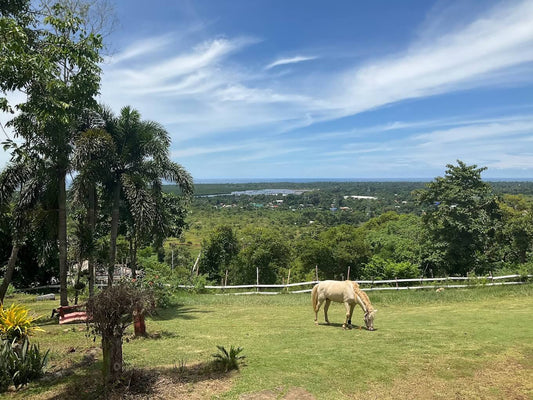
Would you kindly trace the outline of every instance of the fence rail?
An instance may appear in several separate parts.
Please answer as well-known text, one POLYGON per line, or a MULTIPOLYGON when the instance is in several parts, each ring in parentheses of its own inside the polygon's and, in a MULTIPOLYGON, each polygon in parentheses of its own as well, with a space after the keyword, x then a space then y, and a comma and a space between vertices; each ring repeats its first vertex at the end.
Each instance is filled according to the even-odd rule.
MULTIPOLYGON (((474 286, 480 283, 484 286, 519 285, 525 283, 521 281, 499 282, 505 280, 521 278, 525 277, 529 279, 533 278, 533 275, 515 275, 472 277, 454 277, 432 278, 417 278, 385 280, 356 280, 356 282, 363 286, 360 288, 365 291, 408 290, 430 289, 443 288, 462 288, 474 286), (415 283, 416 281, 420 285, 412 286, 400 286, 404 283, 415 283), (447 282, 462 281, 467 284, 451 284, 447 282), (435 283, 424 285, 421 283, 429 283, 431 282, 435 283), (382 286, 380 285, 391 285, 395 286, 382 286), (367 288, 363 285, 371 285, 367 288)), ((283 293, 290 293, 294 294, 311 292, 312 288, 293 290, 288 289, 304 286, 312 286, 318 283, 319 281, 302 282, 285 284, 263 284, 241 285, 228 285, 224 286, 210 285, 203 286, 206 289, 211 290, 230 291, 242 289, 255 289, 254 291, 238 292, 230 293, 235 295, 254 294, 258 294, 271 295, 283 293), (280 289, 283 291, 262 291, 259 289, 280 289)), ((20 289, 24 292, 49 289, 59 289, 60 285, 47 285, 20 289)), ((178 288, 187 289, 192 289, 197 288, 193 285, 177 285, 178 288)), ((107 286, 107 283, 98 283, 95 285, 101 288, 107 286)))
MULTIPOLYGON (((441 288, 460 288, 471 287, 480 283, 484 286, 519 285, 525 283, 520 281, 502 282, 493 282, 510 279, 523 278, 523 275, 506 275, 504 276, 472 277, 455 277, 433 278, 419 278, 384 280, 355 280, 361 285, 371 285, 371 287, 360 287, 364 291, 404 290, 432 289, 441 288), (421 284, 416 286, 401 286, 398 284, 418 282, 421 284), (446 282, 463 281, 469 282, 466 284, 450 284, 446 282), (422 285, 423 282, 429 283, 430 282, 441 283, 438 285, 422 285), (389 285, 392 284, 396 286, 375 287, 375 285, 389 285)), ((225 291, 239 289, 255 289, 255 291, 239 292, 234 292, 229 294, 241 295, 248 294, 258 294, 271 295, 283 293, 290 293, 294 294, 311 292, 312 288, 297 290, 288 290, 292 287, 316 285, 319 281, 309 281, 289 284, 263 284, 241 285, 228 285, 224 286, 210 285, 206 285, 204 289, 225 291), (258 289, 283 289, 283 291, 261 291, 258 289)), ((195 289, 194 285, 178 285, 179 288, 188 289, 195 289)), ((533 275, 527 275, 529 280, 533 275)))

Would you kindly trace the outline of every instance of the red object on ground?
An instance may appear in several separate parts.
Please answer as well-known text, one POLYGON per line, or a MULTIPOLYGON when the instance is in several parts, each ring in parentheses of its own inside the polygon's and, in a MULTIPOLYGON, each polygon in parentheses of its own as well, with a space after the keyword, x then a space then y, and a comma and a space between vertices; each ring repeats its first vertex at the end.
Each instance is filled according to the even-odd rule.
POLYGON ((88 317, 85 311, 75 311, 81 308, 85 307, 85 305, 76 305, 74 306, 61 306, 57 308, 57 312, 59 315, 59 324, 75 323, 80 322, 87 322, 88 317))
POLYGON ((63 316, 60 315, 59 320, 59 324, 63 324, 81 322, 86 322, 88 317, 87 316, 86 312, 73 312, 65 314, 63 316))

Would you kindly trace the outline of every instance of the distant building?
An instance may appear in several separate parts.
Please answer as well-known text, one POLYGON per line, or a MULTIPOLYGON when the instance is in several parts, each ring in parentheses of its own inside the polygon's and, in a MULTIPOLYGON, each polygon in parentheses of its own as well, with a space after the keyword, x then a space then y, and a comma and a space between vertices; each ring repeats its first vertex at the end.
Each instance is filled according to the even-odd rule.
POLYGON ((371 200, 375 200, 379 199, 377 197, 369 196, 350 195, 349 195, 347 196, 343 196, 345 200, 346 199, 350 199, 348 198, 355 199, 371 200))

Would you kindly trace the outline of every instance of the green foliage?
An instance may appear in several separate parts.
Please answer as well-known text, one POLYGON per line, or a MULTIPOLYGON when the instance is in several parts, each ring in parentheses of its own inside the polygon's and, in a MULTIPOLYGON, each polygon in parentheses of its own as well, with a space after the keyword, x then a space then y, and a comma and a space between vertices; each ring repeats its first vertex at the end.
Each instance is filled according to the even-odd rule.
POLYGON ((401 215, 394 212, 389 212, 379 217, 373 218, 363 225, 366 231, 366 239, 373 255, 396 262, 409 262, 417 265, 420 261, 422 241, 421 237, 422 231, 421 219, 415 215, 401 215))
POLYGON ((26 336, 21 343, 17 344, 8 340, 0 340, 0 392, 4 392, 12 383, 17 389, 27 384, 31 381, 42 377, 48 361, 49 350, 42 354, 38 345, 34 344, 30 345, 29 340, 26 336))
POLYGON ((416 278, 420 277, 421 273, 417 265, 407 262, 395 262, 388 259, 384 259, 379 256, 375 256, 363 267, 361 278, 365 280, 372 280, 370 279, 380 280, 403 279, 416 278))
POLYGON ((158 262, 156 256, 152 256, 142 260, 141 264, 144 270, 143 278, 137 279, 138 286, 150 291, 154 297, 155 301, 157 307, 166 308, 171 304, 172 295, 175 288, 176 280, 173 273, 168 265, 163 263, 158 262))
POLYGON ((210 280, 219 281, 225 274, 225 270, 228 269, 232 261, 239 252, 239 243, 233 228, 227 225, 223 225, 215 228, 205 240, 202 245, 203 252, 200 261, 199 269, 202 273, 207 274, 210 280))
MULTIPOLYGON (((7 289, 5 297, 8 298, 13 296, 15 292, 15 289, 13 285, 11 284, 9 284, 7 289)), ((0 285, 2 284, 3 280, 4 279, 0 279, 0 285)))
POLYGON ((257 270, 259 270, 259 282, 265 284, 278 282, 281 278, 280 272, 290 265, 290 250, 287 241, 279 231, 267 228, 252 228, 250 227, 242 231, 242 235, 240 238, 240 243, 241 250, 233 263, 229 272, 230 276, 231 282, 237 284, 250 284, 250 282, 256 282, 257 274, 257 270))
POLYGON ((482 181, 481 174, 486 168, 479 168, 475 165, 469 166, 458 160, 458 166, 447 165, 445 177, 438 177, 427 185, 427 189, 417 192, 418 203, 426 207, 425 213, 422 217, 427 233, 427 240, 425 244, 427 251, 426 259, 441 273, 452 275, 463 275, 473 270, 479 273, 487 272, 487 266, 491 261, 492 245, 496 231, 496 223, 499 219, 499 211, 495 196, 490 185, 482 181))
POLYGON ((243 348, 239 347, 235 348, 231 345, 229 352, 222 346, 217 345, 219 352, 211 355, 214 357, 213 364, 214 368, 219 371, 227 372, 231 370, 238 370, 240 365, 246 357, 243 355, 238 355, 242 352, 243 348))
POLYGON ((13 303, 10 307, 6 308, 0 303, 0 337, 2 340, 15 341, 21 341, 38 331, 44 331, 33 323, 38 318, 29 314, 29 311, 25 306, 19 305, 13 303))

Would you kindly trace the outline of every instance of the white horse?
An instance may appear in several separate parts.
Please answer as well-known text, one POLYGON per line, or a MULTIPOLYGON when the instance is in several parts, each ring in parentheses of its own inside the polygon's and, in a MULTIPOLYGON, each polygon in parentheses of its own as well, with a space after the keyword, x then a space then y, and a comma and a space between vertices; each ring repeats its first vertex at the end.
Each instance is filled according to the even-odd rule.
POLYGON ((352 328, 351 321, 354 307, 358 303, 363 310, 366 328, 371 331, 374 330, 373 323, 374 317, 377 310, 373 308, 367 295, 359 287, 357 283, 349 280, 341 281, 326 280, 319 283, 312 288, 312 303, 315 314, 315 324, 318 324, 318 312, 323 302, 325 302, 324 308, 325 322, 329 324, 327 313, 331 301, 339 302, 344 304, 346 308, 346 318, 342 329, 352 328))

